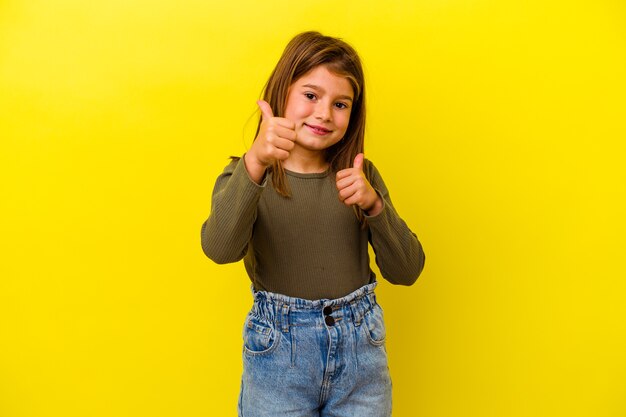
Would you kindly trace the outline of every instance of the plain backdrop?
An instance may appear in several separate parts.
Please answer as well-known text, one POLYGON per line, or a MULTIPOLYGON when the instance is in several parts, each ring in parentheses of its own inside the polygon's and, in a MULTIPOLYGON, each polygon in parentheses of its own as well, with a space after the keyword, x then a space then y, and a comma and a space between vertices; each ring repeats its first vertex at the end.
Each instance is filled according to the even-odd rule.
POLYGON ((382 280, 377 292, 387 320, 387 347, 394 388, 394 417, 618 417, 626 415, 626 269, 624 265, 626 194, 626 6, 618 0, 571 1, 557 0, 290 1, 0 0, 0 417, 174 417, 235 416, 240 380, 243 318, 251 304, 250 283, 242 264, 218 266, 202 255, 199 228, 210 212, 212 184, 232 155, 241 155, 250 146, 258 118, 255 102, 286 43, 299 31, 314 30, 345 39, 360 52, 366 71, 368 122, 365 153, 380 169, 399 213, 419 236, 427 255, 426 270, 413 287, 395 287, 382 280))

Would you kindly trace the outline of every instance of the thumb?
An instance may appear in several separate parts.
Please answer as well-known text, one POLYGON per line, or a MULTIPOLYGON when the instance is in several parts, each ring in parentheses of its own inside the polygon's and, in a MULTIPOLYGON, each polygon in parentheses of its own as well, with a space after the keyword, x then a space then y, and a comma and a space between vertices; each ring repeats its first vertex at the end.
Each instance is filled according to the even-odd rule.
POLYGON ((262 100, 258 100, 257 103, 262 114, 262 118, 263 120, 267 120, 273 117, 274 117, 273 112, 271 107, 266 101, 262 100))
POLYGON ((364 154, 362 153, 360 153, 355 156, 353 167, 358 169, 362 171, 363 169, 364 154))

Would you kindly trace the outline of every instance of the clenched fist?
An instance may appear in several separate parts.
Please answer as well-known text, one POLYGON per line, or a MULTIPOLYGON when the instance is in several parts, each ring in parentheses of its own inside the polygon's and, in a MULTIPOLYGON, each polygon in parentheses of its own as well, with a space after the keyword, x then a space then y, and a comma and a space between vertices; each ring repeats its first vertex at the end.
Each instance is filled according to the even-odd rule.
POLYGON ((275 117, 269 104, 265 100, 260 100, 256 102, 261 110, 262 118, 259 132, 250 149, 245 156, 245 160, 246 168, 252 179, 259 183, 263 177, 264 173, 268 166, 272 165, 274 161, 287 159, 295 145, 296 136, 295 123, 285 118, 275 117))
POLYGON ((374 216, 381 212, 383 206, 382 201, 367 179, 363 171, 363 165, 364 157, 363 153, 359 153, 354 160, 353 167, 339 171, 336 176, 336 184, 339 194, 339 199, 345 204, 349 206, 356 205, 368 215, 374 216))

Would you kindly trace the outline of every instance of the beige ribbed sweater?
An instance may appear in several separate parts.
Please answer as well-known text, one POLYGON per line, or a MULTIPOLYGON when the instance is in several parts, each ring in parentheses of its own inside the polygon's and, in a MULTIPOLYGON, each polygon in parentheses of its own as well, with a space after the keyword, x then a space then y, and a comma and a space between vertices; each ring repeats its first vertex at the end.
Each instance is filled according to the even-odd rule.
POLYGON ((271 175, 267 175, 261 186, 249 178, 242 158, 231 162, 217 179, 213 192, 211 214, 202 226, 201 235, 202 248, 207 256, 217 263, 230 263, 244 259, 245 268, 256 290, 264 290, 307 299, 339 298, 376 279, 371 269, 368 251, 368 242, 372 245, 377 264, 384 278, 395 284, 412 285, 422 271, 425 258, 420 242, 396 212, 390 200, 388 191, 378 171, 370 161, 365 160, 364 171, 372 186, 383 199, 384 205, 382 212, 375 216, 366 216, 367 228, 361 228, 352 208, 345 206, 338 198, 334 173, 303 174, 286 171, 288 184, 292 195, 289 199, 278 195, 271 185, 271 175))

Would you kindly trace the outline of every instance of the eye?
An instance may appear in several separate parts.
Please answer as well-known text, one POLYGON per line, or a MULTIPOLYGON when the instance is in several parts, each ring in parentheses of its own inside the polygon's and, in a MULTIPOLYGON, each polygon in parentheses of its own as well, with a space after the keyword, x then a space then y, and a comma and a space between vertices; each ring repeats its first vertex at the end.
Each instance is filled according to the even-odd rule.
POLYGON ((335 106, 340 109, 347 109, 348 107, 348 105, 342 102, 339 102, 335 103, 335 106))
POLYGON ((312 100, 314 100, 316 97, 317 96, 313 93, 307 92, 305 93, 304 94, 304 95, 307 99, 312 100))

